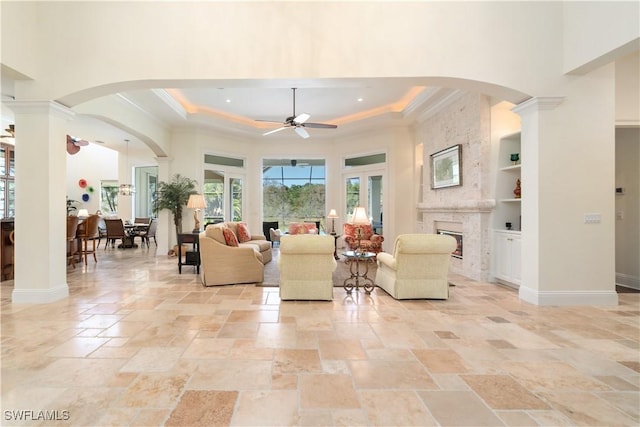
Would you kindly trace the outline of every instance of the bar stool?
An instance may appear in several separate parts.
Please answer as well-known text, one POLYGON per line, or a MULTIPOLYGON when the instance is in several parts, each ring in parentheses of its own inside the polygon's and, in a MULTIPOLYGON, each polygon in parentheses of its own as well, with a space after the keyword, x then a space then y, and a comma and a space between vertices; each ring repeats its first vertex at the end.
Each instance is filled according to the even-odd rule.
POLYGON ((16 231, 12 230, 9 235, 9 239, 11 244, 11 277, 14 278, 14 274, 15 256, 15 232, 16 231))
POLYGON ((96 250, 96 239, 100 238, 98 226, 99 216, 94 214, 86 218, 78 228, 76 236, 81 242, 81 247, 79 252, 84 259, 85 265, 87 265, 87 258, 88 254, 93 254, 94 260, 97 263, 96 250), (89 239, 93 242, 91 251, 88 246, 89 239))
POLYGON ((67 261, 71 261, 73 268, 75 268, 75 256, 77 252, 76 237, 78 226, 79 220, 77 216, 67 216, 67 233, 66 237, 67 245, 67 261))

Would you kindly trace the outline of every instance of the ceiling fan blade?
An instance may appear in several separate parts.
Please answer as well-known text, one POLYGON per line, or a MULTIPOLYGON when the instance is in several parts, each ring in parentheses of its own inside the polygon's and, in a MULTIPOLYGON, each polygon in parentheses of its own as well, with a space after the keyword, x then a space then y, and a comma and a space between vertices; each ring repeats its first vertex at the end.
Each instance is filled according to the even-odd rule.
POLYGON ((337 128, 337 125, 332 124, 318 123, 304 123, 303 127, 304 126, 310 128, 329 128, 333 129, 337 128))
POLYGON ((310 135, 309 134, 304 128, 300 127, 296 127, 295 130, 298 135, 305 139, 309 138, 310 135))
POLYGON ((293 121, 298 124, 301 124, 305 123, 311 116, 309 115, 311 114, 303 113, 299 115, 295 117, 295 118, 293 121))
POLYGON ((282 122, 280 121, 264 120, 260 119, 256 119, 253 121, 262 122, 271 123, 275 123, 282 124, 282 122))
POLYGON ((287 128, 285 127, 281 127, 267 132, 262 135, 265 136, 266 136, 283 130, 287 128))

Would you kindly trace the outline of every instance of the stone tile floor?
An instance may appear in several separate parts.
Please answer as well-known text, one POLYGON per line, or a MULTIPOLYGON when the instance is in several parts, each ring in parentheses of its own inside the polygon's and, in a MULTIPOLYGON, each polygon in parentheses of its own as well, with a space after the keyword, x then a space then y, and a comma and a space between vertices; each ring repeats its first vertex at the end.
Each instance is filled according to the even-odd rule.
POLYGON ((639 338, 640 294, 622 293, 617 307, 538 307, 519 301, 514 289, 453 276, 449 301, 395 301, 378 288, 369 296, 360 291, 349 296, 339 287, 334 288, 334 302, 279 302, 278 288, 244 285, 204 288, 190 266, 177 275, 176 258, 156 257, 153 244, 150 249, 99 249, 97 263, 68 270, 69 298, 55 303, 35 306, 13 305, 10 301, 12 282, 1 285, 2 425, 111 426, 255 426, 290 425, 321 426, 536 426, 636 426, 640 424, 640 381, 639 338))

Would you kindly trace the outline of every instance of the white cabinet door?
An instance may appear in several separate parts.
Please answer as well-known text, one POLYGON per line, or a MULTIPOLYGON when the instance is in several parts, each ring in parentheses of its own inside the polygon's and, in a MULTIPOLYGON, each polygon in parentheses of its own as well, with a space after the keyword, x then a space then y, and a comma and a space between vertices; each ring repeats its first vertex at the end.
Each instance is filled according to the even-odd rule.
POLYGON ((511 275, 512 283, 519 285, 521 284, 521 237, 514 235, 511 241, 511 268, 512 266, 511 275))
POLYGON ((494 263, 494 274, 496 278, 513 284, 520 285, 521 279, 521 238, 519 233, 495 231, 494 236, 494 246, 495 250, 494 263))
POLYGON ((509 247, 510 245, 507 234, 496 232, 495 235, 495 271, 494 273, 497 278, 504 280, 509 280, 510 276, 510 255, 511 251, 509 247))

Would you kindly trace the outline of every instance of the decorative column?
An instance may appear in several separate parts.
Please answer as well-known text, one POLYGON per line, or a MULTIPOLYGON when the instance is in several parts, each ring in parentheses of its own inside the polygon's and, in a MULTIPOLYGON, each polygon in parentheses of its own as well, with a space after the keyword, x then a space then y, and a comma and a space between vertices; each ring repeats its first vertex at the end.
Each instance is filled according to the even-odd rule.
MULTIPOLYGON (((158 243, 157 247, 156 256, 166 256, 169 249, 175 244, 175 228, 170 211, 165 209, 157 212, 158 218, 157 239, 158 243)), ((170 159, 169 157, 157 157, 158 171, 158 182, 169 182, 171 178, 169 171, 170 159)))
POLYGON ((522 282, 518 293, 522 300, 539 305, 614 305, 618 302, 615 284, 614 171, 614 99, 613 68, 604 67, 585 76, 576 77, 563 87, 566 97, 545 97, 533 98, 512 109, 521 116, 522 204, 522 282))
POLYGON ((66 139, 67 121, 72 118, 74 113, 69 109, 52 101, 8 101, 7 106, 15 112, 16 138, 16 163, 15 186, 16 190, 15 247, 15 274, 12 301, 16 303, 49 303, 67 297, 69 293, 66 278, 66 139))

